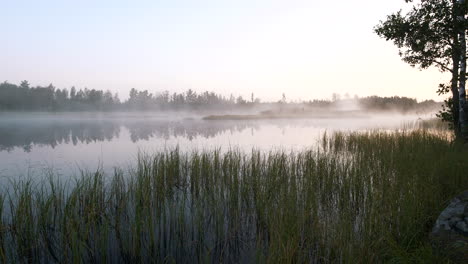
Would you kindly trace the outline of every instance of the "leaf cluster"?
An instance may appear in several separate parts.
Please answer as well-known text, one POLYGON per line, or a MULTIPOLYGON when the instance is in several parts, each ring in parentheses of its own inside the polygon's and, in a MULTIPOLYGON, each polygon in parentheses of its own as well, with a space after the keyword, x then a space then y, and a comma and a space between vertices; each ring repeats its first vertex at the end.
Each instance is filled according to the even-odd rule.
POLYGON ((453 6, 450 0, 426 0, 413 6, 411 10, 404 14, 401 10, 393 14, 389 15, 385 21, 381 21, 374 29, 376 34, 388 41, 392 41, 399 49, 399 54, 405 62, 414 67, 418 66, 421 69, 425 69, 435 65, 441 71, 451 71, 450 65, 454 48, 456 44, 453 37, 456 29, 454 26, 453 6))
MULTIPOLYGON (((454 105, 453 98, 449 98, 445 99, 441 110, 435 115, 443 121, 448 123, 450 129, 454 129, 454 119, 455 115, 453 109, 454 111, 454 105)), ((449 93, 451 89, 450 84, 439 84, 439 87, 437 91, 438 95, 441 95, 449 93)))

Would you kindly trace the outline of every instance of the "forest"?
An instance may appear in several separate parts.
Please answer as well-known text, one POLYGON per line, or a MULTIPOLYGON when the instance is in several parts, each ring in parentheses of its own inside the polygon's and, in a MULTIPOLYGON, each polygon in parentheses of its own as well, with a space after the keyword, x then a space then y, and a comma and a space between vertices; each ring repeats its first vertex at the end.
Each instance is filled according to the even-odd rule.
POLYGON ((278 102, 263 102, 252 93, 249 99, 239 96, 232 95, 228 97, 208 91, 198 93, 190 89, 181 93, 164 91, 156 93, 152 93, 147 90, 141 91, 132 88, 127 100, 121 100, 118 94, 107 91, 86 88, 80 89, 73 87, 69 90, 65 88, 61 89, 57 88, 51 84, 47 86, 31 86, 28 81, 23 81, 18 85, 6 81, 0 84, 0 111, 162 111, 167 110, 171 111, 184 110, 223 110, 250 109, 256 106, 278 104, 302 105, 323 108, 340 106, 345 101, 353 101, 362 109, 376 111, 395 111, 403 113, 412 113, 430 112, 441 107, 442 103, 431 100, 418 101, 412 98, 395 96, 391 97, 370 96, 361 98, 357 97, 352 98, 347 95, 342 97, 335 93, 330 100, 312 100, 301 102, 287 102, 285 94, 278 102))

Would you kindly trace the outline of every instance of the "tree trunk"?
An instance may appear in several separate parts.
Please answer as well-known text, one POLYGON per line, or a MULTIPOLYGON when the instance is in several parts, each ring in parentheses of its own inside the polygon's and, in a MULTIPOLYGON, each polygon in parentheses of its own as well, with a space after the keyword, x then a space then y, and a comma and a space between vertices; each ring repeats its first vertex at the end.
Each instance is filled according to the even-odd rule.
POLYGON ((458 25, 459 33, 458 31, 459 38, 460 56, 459 93, 459 119, 461 134, 464 139, 468 139, 468 129, 466 111, 466 92, 465 88, 466 84, 466 62, 467 58, 466 53, 466 36, 465 19, 466 13, 465 0, 458 0, 459 8, 459 15, 458 19, 459 27, 458 25))
MULTIPOLYGON (((454 27, 452 39, 453 43, 452 50, 452 78, 451 82, 452 102, 453 125, 454 130, 456 138, 460 138, 461 135, 459 119, 459 94, 458 87, 460 59, 460 52, 458 31, 457 27, 454 27)), ((457 21, 458 17, 457 0, 453 0, 452 13, 453 22, 457 21)))
POLYGON ((453 123, 453 127, 455 131, 456 138, 460 138, 461 134, 459 120, 459 103, 460 105, 459 99, 458 82, 459 60, 460 56, 455 56, 452 58, 453 64, 453 70, 451 84, 452 100, 453 104, 452 105, 453 123))

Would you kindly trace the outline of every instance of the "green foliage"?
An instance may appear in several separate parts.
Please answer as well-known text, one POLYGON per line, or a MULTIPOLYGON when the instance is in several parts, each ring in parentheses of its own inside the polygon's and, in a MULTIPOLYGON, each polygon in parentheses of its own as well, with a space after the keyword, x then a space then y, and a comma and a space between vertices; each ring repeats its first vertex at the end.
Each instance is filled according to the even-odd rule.
MULTIPOLYGON (((444 100, 444 104, 442 105, 442 109, 435 115, 443 121, 448 123, 451 129, 455 129, 453 123, 454 125, 454 110, 453 99, 449 98, 444 100)), ((440 84, 438 89, 437 92, 440 96, 441 95, 449 93, 451 88, 450 85, 440 84)))
MULTIPOLYGON (((459 1, 451 0, 428 0, 424 1, 415 1, 410 11, 404 14, 400 11, 388 16, 386 20, 381 22, 376 26, 375 31, 380 37, 393 41, 395 45, 399 48, 399 54, 402 60, 413 66, 417 66, 423 69, 433 66, 438 68, 441 72, 449 72, 452 74, 450 90, 447 86, 439 86, 438 94, 445 94, 452 90, 452 98, 446 100, 441 111, 438 115, 443 121, 451 121, 451 126, 455 131, 458 138, 462 134, 460 128, 464 126, 465 120, 461 121, 461 127, 459 124, 459 108, 459 104, 463 104, 463 100, 459 100, 458 86, 459 88, 459 78, 461 86, 467 72, 461 72, 464 68, 459 66, 466 62, 464 62, 461 55, 466 53, 466 46, 460 40, 460 29, 462 33, 468 28, 467 19, 458 19, 461 15, 466 16, 466 9, 460 5, 459 1)), ((404 2, 414 2, 410 0, 404 2)))
POLYGON ((318 148, 296 152, 275 151, 267 153, 256 151, 245 153, 235 150, 182 153, 177 150, 139 156, 134 168, 130 169, 128 174, 118 168, 112 177, 105 177, 101 172, 85 173, 74 182, 66 184, 52 177, 45 181, 17 181, 0 193, 0 256, 3 262, 16 263, 23 262, 44 263, 169 262, 185 263, 204 262, 236 263, 245 261, 291 263, 361 263, 402 262, 421 263, 446 261, 431 250, 427 237, 436 218, 448 200, 468 186, 466 156, 466 149, 451 144, 449 133, 422 131, 337 133, 330 136, 324 136, 318 148))
POLYGON ((452 53, 454 46, 451 40, 455 32, 454 23, 452 13, 452 3, 448 0, 429 0, 415 4, 409 12, 403 15, 401 11, 389 15, 385 21, 381 21, 375 28, 375 32, 381 37, 392 41, 399 49, 399 54, 403 60, 412 66, 418 66, 423 69, 433 66, 437 67, 442 71, 451 71, 452 53))

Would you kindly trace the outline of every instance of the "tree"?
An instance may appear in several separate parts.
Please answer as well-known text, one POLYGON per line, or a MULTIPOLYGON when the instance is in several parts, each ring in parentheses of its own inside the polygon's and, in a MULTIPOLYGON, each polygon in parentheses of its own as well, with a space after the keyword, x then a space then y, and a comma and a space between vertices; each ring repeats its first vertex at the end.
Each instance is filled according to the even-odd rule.
POLYGON ((191 105, 194 105, 196 103, 197 97, 197 93, 190 89, 186 92, 186 102, 191 105))
POLYGON ((112 94, 111 91, 107 90, 103 95, 103 100, 104 108, 107 110, 112 108, 114 104, 114 99, 112 94))
MULTIPOLYGON (((466 7, 465 0, 424 0, 414 6, 407 14, 403 15, 401 11, 388 16, 386 21, 381 22, 375 29, 376 34, 387 40, 392 40, 399 49, 399 54, 405 62, 409 63, 413 67, 418 66, 422 69, 426 69, 432 66, 436 67, 443 72, 450 72, 452 75, 450 89, 452 96, 451 100, 447 101, 447 105, 450 109, 449 114, 442 115, 446 120, 451 119, 457 136, 461 135, 465 137, 468 135, 466 127, 467 121, 465 113, 465 102, 466 56, 466 38, 465 34, 466 28, 466 7), (446 118, 451 114, 453 118, 446 118)), ((449 92, 446 86, 440 85, 439 93, 449 92)), ((413 0, 404 0, 409 3, 413 0)))
POLYGON ((459 110, 460 114, 459 116, 460 128, 462 136, 466 139, 468 139, 468 128, 466 110, 466 88, 465 90, 466 82, 466 64, 467 60, 466 51, 466 29, 467 31, 466 17, 468 8, 467 8, 465 0, 457 0, 458 7, 455 9, 457 13, 457 18, 455 26, 456 27, 459 39, 460 68, 459 79, 460 77, 459 86, 459 110))
POLYGON ((129 100, 135 100, 137 97, 138 92, 137 91, 135 88, 132 88, 130 91, 129 96, 129 100))
POLYGON ((27 80, 23 80, 20 85, 21 88, 25 89, 29 89, 30 87, 30 85, 27 80))
POLYGON ((332 96, 332 101, 335 102, 340 101, 341 99, 341 98, 340 94, 336 93, 333 93, 332 96))
POLYGON ((238 96, 236 100, 236 102, 238 105, 242 105, 246 104, 246 100, 241 96, 238 96))
POLYGON ((72 85, 70 92, 70 99, 73 100, 75 99, 76 93, 76 88, 73 86, 72 85))

